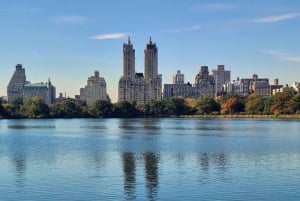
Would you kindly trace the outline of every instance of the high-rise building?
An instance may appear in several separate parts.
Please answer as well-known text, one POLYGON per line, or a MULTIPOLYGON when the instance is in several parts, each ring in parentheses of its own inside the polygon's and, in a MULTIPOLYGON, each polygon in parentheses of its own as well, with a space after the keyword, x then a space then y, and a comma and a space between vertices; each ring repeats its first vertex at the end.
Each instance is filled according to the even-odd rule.
POLYGON ((212 71, 213 76, 215 81, 215 93, 221 92, 225 90, 223 90, 223 85, 230 81, 230 76, 231 72, 226 70, 225 69, 224 65, 217 65, 217 69, 212 71))
POLYGON ((201 66, 199 73, 195 76, 195 82, 194 86, 197 90, 198 95, 200 96, 209 95, 212 97, 216 96, 215 95, 215 81, 213 76, 209 74, 208 67, 209 66, 201 66))
POLYGON ((11 78, 9 83, 7 87, 7 94, 8 102, 12 101, 13 100, 18 97, 23 97, 23 91, 26 80, 25 70, 22 66, 22 64, 17 64, 16 67, 15 71, 12 77, 11 78))
POLYGON ((106 90, 106 82, 104 78, 102 77, 100 77, 99 71, 95 71, 93 76, 89 77, 87 81, 87 84, 84 89, 82 87, 80 90, 80 96, 81 100, 86 101, 87 105, 90 105, 97 100, 103 100, 110 101, 109 97, 106 90))
POLYGON ((133 49, 133 45, 131 43, 130 37, 128 37, 128 42, 126 45, 124 42, 123 47, 123 74, 125 78, 135 79, 135 49, 133 49))
POLYGON ((162 96, 162 75, 158 75, 158 51, 157 47, 155 43, 152 43, 151 36, 146 46, 146 48, 144 51, 144 67, 145 81, 147 85, 147 91, 146 102, 148 102, 152 100, 161 100, 162 96))
POLYGON ((37 96, 41 97, 47 104, 51 104, 55 102, 56 96, 56 90, 54 86, 52 84, 49 77, 49 79, 48 82, 44 83, 35 83, 33 84, 29 83, 29 82, 24 85, 23 94, 23 98, 26 99, 33 98, 31 97, 37 96))
POLYGON ((158 54, 156 44, 151 42, 151 37, 144 51, 144 73, 135 73, 135 51, 129 37, 127 44, 123 44, 123 74, 119 80, 118 95, 118 101, 135 101, 139 104, 143 104, 147 103, 152 100, 161 100, 162 92, 162 76, 157 74, 158 70, 158 54))

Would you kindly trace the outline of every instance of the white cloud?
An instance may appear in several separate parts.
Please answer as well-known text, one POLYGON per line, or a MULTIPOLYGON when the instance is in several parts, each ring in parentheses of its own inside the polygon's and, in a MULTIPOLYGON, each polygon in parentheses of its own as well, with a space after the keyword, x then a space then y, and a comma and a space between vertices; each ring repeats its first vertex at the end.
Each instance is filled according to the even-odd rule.
POLYGON ((300 56, 297 56, 293 55, 283 52, 276 50, 269 50, 268 52, 269 54, 274 56, 280 59, 280 60, 292 62, 300 62, 300 56))
POLYGON ((300 17, 300 13, 285 13, 287 14, 275 15, 262 18, 258 18, 253 20, 254 23, 273 23, 281 21, 293 19, 299 17, 300 17))
POLYGON ((194 26, 182 28, 172 29, 167 30, 167 32, 175 33, 184 32, 188 32, 200 30, 202 27, 200 25, 196 25, 194 26))
POLYGON ((55 18, 55 22, 60 23, 75 24, 81 24, 89 20, 89 18, 84 16, 74 15, 63 15, 65 16, 60 16, 55 18))
POLYGON ((100 40, 115 39, 119 39, 124 38, 130 34, 126 33, 108 33, 106 34, 102 34, 96 35, 91 37, 90 39, 100 40))

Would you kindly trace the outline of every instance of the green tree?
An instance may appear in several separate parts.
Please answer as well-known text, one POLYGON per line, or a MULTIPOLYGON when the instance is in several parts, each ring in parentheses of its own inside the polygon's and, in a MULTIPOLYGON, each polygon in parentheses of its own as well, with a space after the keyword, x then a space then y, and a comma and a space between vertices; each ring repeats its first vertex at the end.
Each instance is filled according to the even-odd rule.
POLYGON ((22 109, 24 102, 22 97, 16 97, 16 98, 9 102, 9 112, 11 117, 16 118, 22 117, 21 109, 22 109))
POLYGON ((74 101, 68 99, 52 104, 50 107, 51 111, 50 113, 52 117, 59 118, 68 118, 83 117, 82 113, 82 109, 80 106, 80 105, 75 104, 74 101))
POLYGON ((205 96, 201 96, 198 100, 197 107, 197 114, 212 114, 214 112, 219 112, 221 107, 220 108, 220 104, 215 101, 211 96, 207 95, 205 96))
POLYGON ((144 111, 145 116, 154 117, 159 117, 166 116, 164 112, 165 108, 165 106, 163 102, 158 100, 155 100, 151 101, 152 102, 145 104, 147 105, 146 107, 147 111, 144 111))
POLYGON ((177 116, 185 114, 187 112, 187 108, 185 104, 185 102, 183 98, 172 97, 163 100, 164 110, 164 114, 170 116, 177 116))
POLYGON ((264 101, 264 109, 263 114, 267 114, 265 115, 271 114, 271 113, 270 109, 273 102, 274 100, 272 95, 271 97, 267 97, 263 99, 264 101))
POLYGON ((100 118, 107 117, 108 117, 112 116, 113 108, 113 104, 108 101, 104 100, 97 100, 89 107, 89 111, 92 116, 100 118))
POLYGON ((300 114, 300 94, 297 94, 295 95, 291 98, 290 103, 292 110, 293 113, 296 114, 300 114))
POLYGON ((256 94, 251 94, 246 101, 245 110, 247 113, 248 114, 262 114, 264 111, 264 105, 265 107, 264 101, 260 95, 256 94))
POLYGON ((26 100, 21 110, 23 115, 26 117, 31 118, 44 118, 49 117, 49 107, 46 103, 41 97, 36 96, 26 100))
POLYGON ((112 109, 114 118, 115 117, 136 117, 138 116, 138 112, 136 108, 132 104, 127 101, 121 101, 114 104, 113 105, 113 109, 112 109))

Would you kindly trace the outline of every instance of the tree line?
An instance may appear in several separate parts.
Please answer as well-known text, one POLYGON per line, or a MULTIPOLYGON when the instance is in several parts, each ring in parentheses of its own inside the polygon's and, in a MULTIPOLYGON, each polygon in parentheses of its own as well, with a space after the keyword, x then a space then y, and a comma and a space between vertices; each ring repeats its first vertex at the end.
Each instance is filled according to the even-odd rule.
POLYGON ((0 118, 119 118, 142 117, 176 117, 186 115, 281 115, 300 114, 300 94, 295 94, 292 88, 284 91, 277 93, 273 96, 269 97, 263 97, 257 94, 253 94, 245 96, 229 93, 225 95, 215 98, 208 96, 202 96, 197 99, 191 98, 186 99, 174 97, 169 98, 159 101, 155 101, 142 105, 132 102, 124 101, 113 103, 103 100, 98 100, 89 106, 84 102, 76 104, 73 100, 68 99, 49 105, 40 97, 34 97, 24 100, 18 97, 9 103, 0 103, 0 118))

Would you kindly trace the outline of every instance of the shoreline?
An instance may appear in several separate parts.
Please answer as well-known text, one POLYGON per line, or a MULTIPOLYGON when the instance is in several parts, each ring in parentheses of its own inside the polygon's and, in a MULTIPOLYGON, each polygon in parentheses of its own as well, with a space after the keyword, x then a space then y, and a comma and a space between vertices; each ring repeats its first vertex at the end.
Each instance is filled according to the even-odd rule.
POLYGON ((241 118, 264 119, 300 119, 300 115, 293 114, 289 115, 255 115, 237 114, 233 114, 229 115, 230 114, 226 115, 184 115, 179 117, 188 118, 241 118))

